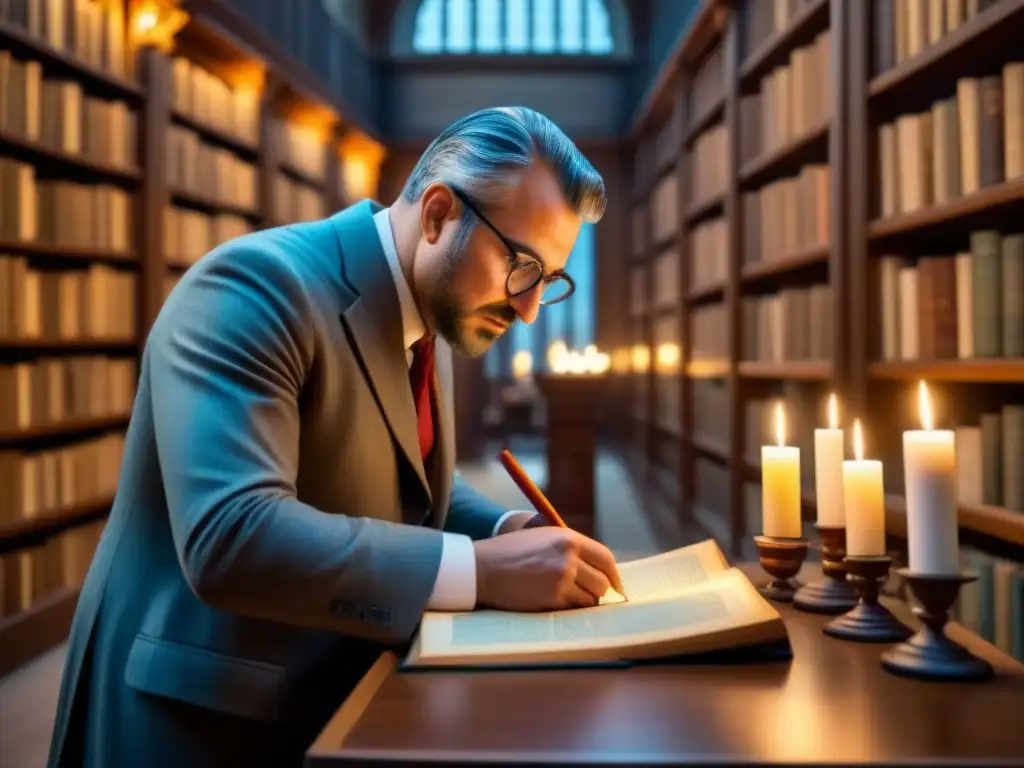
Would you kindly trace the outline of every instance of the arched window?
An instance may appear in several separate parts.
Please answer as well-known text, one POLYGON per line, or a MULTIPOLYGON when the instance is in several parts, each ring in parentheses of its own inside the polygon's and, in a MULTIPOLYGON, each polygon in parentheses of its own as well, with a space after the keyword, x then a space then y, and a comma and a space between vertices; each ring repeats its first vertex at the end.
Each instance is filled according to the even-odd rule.
POLYGON ((607 55, 613 53, 614 43, 611 20, 605 0, 422 0, 417 10, 413 36, 413 51, 422 54, 530 54, 607 55))

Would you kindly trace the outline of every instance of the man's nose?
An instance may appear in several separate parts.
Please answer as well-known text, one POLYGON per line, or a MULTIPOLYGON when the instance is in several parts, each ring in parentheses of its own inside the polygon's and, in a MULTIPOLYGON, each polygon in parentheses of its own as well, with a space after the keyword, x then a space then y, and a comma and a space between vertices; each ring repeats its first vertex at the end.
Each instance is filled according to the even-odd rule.
POLYGON ((536 319, 538 314, 543 291, 543 283, 540 283, 529 291, 511 299, 510 303, 520 319, 527 324, 532 324, 536 319))

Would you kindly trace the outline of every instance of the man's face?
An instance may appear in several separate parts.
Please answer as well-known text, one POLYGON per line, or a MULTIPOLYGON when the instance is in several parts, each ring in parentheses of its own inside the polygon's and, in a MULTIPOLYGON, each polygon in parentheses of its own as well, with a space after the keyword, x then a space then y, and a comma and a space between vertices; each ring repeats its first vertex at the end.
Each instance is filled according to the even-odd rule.
MULTIPOLYGON (((421 217, 425 238, 420 242, 424 252, 417 258, 416 281, 425 319, 455 350, 471 356, 481 356, 518 318, 530 324, 536 319, 545 284, 541 283, 522 295, 509 297, 506 291, 506 280, 518 252, 521 261, 533 258, 541 262, 545 276, 564 268, 581 228, 581 217, 566 203, 555 176, 544 166, 536 163, 525 171, 503 205, 482 207, 480 202, 470 199, 492 227, 471 212, 469 221, 475 225, 467 240, 461 218, 467 206, 448 186, 432 185, 423 195, 421 217)), ((549 290, 558 293, 557 284, 549 290)))

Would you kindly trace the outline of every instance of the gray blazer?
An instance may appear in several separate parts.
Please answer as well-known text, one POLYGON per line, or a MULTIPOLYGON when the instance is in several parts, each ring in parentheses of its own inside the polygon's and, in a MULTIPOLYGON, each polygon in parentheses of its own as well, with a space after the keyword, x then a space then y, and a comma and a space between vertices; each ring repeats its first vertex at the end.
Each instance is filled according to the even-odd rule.
POLYGON ((117 497, 82 591, 71 631, 49 765, 139 766, 282 765, 295 761, 384 646, 405 644, 417 626, 439 570, 443 529, 486 538, 505 510, 467 487, 455 472, 451 351, 439 341, 436 355, 440 427, 433 459, 423 467, 403 345, 398 297, 371 217, 381 206, 366 200, 325 220, 267 230, 225 243, 190 269, 166 302, 146 342, 117 497))

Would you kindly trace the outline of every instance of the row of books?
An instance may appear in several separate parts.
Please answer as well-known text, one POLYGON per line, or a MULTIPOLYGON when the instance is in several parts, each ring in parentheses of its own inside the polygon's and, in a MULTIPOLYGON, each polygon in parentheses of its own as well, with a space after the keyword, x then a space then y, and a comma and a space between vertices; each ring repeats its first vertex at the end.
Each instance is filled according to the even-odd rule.
POLYGON ((1001 407, 989 408, 979 416, 977 425, 955 427, 955 438, 957 469, 956 481, 958 501, 963 504, 997 506, 1024 513, 1024 474, 1019 470, 1024 464, 1024 405, 1009 402, 1001 407))
POLYGON ((874 73, 879 74, 921 53, 947 36, 973 17, 996 4, 998 0, 900 0, 874 0, 872 45, 874 73))
POLYGON ((728 276, 729 253, 728 230, 727 221, 723 218, 715 218, 701 223, 689 232, 689 291, 696 291, 713 286, 724 284, 728 276))
POLYGON ((981 77, 962 77, 957 80, 955 95, 936 102, 924 112, 904 114, 879 127, 880 214, 884 217, 918 210, 949 201, 1024 175, 1024 62, 1006 64, 1002 72, 981 77))
POLYGON ((240 158, 229 150, 204 142, 195 131, 179 126, 170 126, 167 135, 167 182, 170 189, 216 204, 254 210, 256 206, 257 169, 254 164, 240 158))
POLYGON ((651 194, 649 208, 650 218, 649 227, 651 243, 662 244, 676 236, 679 226, 679 192, 678 175, 674 173, 668 173, 657 184, 651 194))
POLYGON ((6 0, 0 4, 0 21, 24 30, 29 36, 88 65, 122 78, 128 78, 132 68, 131 55, 127 48, 127 31, 124 3, 116 2, 99 3, 94 0, 6 0))
POLYGON ((742 6, 740 21, 740 33, 742 37, 743 58, 749 57, 769 38, 788 28, 796 16, 815 0, 747 0, 742 6))
POLYGON ((136 115, 125 102, 100 98, 87 94, 77 81, 46 76, 40 61, 15 58, 10 51, 0 51, 0 131, 15 138, 52 150, 84 158, 93 162, 130 170, 137 166, 136 134, 136 115))
MULTIPOLYGON (((679 272, 680 264, 679 252, 676 247, 670 246, 655 256, 651 264, 651 292, 650 301, 653 312, 663 309, 678 308, 680 297, 680 285, 681 277, 679 272)), ((645 297, 640 297, 642 302, 645 297)))
POLYGON ((797 176, 779 179, 757 190, 743 193, 741 200, 743 215, 743 264, 768 263, 789 257, 804 250, 828 245, 830 238, 830 219, 831 203, 830 170, 827 164, 812 164, 803 167, 797 176))
POLYGON ((979 574, 977 581, 963 586, 951 614, 955 620, 1014 659, 1024 662, 1024 570, 1019 563, 985 552, 973 547, 961 545, 960 556, 963 569, 979 574))
POLYGON ((33 166, 0 156, 0 239, 17 242, 32 242, 69 248, 100 250, 115 253, 127 252, 133 246, 132 227, 131 195, 120 188, 104 184, 83 184, 67 181, 38 179, 33 166))
POLYGON ((970 252, 922 257, 914 261, 903 256, 887 255, 882 257, 880 265, 881 336, 880 351, 883 360, 1016 357, 1024 357, 1024 234, 1003 234, 994 230, 983 230, 970 234, 970 252))
POLYGON ((273 197, 273 211, 276 222, 281 224, 315 220, 321 218, 325 215, 325 202, 321 192, 305 184, 295 181, 282 173, 278 173, 274 180, 273 197))
POLYGON ((742 331, 744 359, 753 361, 774 362, 819 361, 832 359, 834 347, 833 292, 830 283, 808 286, 795 286, 782 289, 776 293, 742 297, 742 331))
POLYGON ((696 487, 695 492, 695 515, 705 528, 707 535, 715 539, 722 548, 728 546, 731 540, 730 519, 731 514, 730 493, 730 480, 727 466, 714 459, 699 455, 695 458, 696 487))
POLYGON ((648 234, 649 226, 647 204, 641 203, 633 207, 630 219, 630 232, 631 254, 634 258, 641 258, 645 255, 648 244, 648 234))
POLYGON ((729 323, 725 305, 721 302, 695 307, 691 314, 691 360, 720 360, 728 357, 729 343, 729 323))
POLYGON ((90 264, 86 269, 66 270, 38 270, 29 266, 26 257, 0 256, 0 339, 77 340, 83 339, 125 341, 134 339, 137 332, 136 305, 137 277, 135 273, 121 271, 104 264, 90 264))
POLYGON ((0 556, 0 618, 12 617, 46 601, 62 591, 79 589, 84 581, 106 522, 102 520, 71 529, 48 539, 43 545, 0 556))
POLYGON ((674 435, 681 435, 681 380, 679 376, 666 376, 657 376, 653 383, 653 396, 652 407, 655 425, 665 432, 674 435))
POLYGON ((277 121, 282 153, 281 160, 282 164, 289 166, 318 181, 322 181, 326 172, 327 152, 321 131, 317 128, 284 121, 277 121))
POLYGON ((729 430, 730 418, 728 390, 727 382, 722 379, 702 379, 693 379, 691 386, 693 404, 692 408, 694 423, 693 431, 695 439, 705 445, 722 447, 726 451, 729 444, 729 430))
POLYGON ((648 279, 646 265, 633 266, 629 273, 629 291, 630 289, 628 312, 633 317, 639 317, 645 314, 648 309, 647 303, 648 291, 647 285, 648 279))
POLYGON ((124 452, 124 436, 118 433, 111 433, 63 447, 34 453, 0 452, 0 526, 6 523, 32 518, 103 499, 113 498, 124 452))
POLYGON ((730 173, 730 154, 728 150, 728 133, 723 123, 718 123, 704 132, 694 141, 689 172, 691 205, 698 205, 726 191, 730 173))
POLYGON ((198 211, 172 205, 168 205, 164 210, 163 241, 164 259, 179 265, 189 265, 194 263, 211 250, 223 243, 254 231, 253 226, 246 218, 230 214, 209 215, 198 211))
POLYGON ((773 151, 817 129, 831 118, 830 69, 831 32, 825 29, 808 45, 796 48, 790 52, 788 62, 777 67, 763 77, 756 92, 740 97, 740 161, 746 162, 773 151))
POLYGON ((204 67, 182 56, 175 56, 171 64, 171 102, 173 111, 191 118, 200 124, 212 127, 255 145, 259 139, 260 95, 257 82, 247 87, 234 87, 204 67))
POLYGON ((0 364, 0 431, 10 432, 37 427, 98 418, 127 416, 132 408, 136 390, 136 360, 95 355, 44 357, 22 363, 0 364))
POLYGON ((698 66, 691 76, 688 94, 689 99, 688 110, 691 122, 702 119, 722 99, 724 88, 724 75, 725 71, 723 46, 716 46, 698 66))

